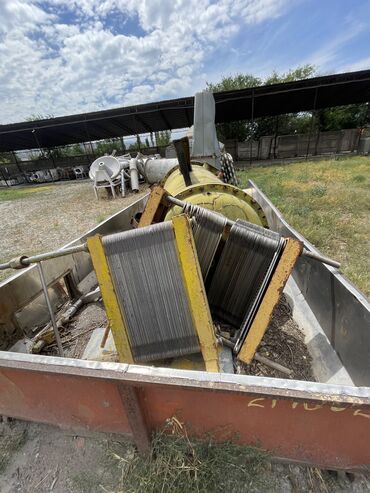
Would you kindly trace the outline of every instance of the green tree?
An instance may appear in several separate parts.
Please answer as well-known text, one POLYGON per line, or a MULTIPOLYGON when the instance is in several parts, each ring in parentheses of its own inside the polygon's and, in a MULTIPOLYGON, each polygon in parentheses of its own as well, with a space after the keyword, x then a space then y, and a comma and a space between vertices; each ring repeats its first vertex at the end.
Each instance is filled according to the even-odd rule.
MULTIPOLYGON (((257 139, 264 135, 282 135, 298 133, 306 133, 310 131, 312 124, 314 131, 338 130, 348 128, 364 127, 370 124, 370 108, 369 103, 323 109, 316 112, 316 118, 312 119, 312 112, 303 112, 296 114, 285 114, 277 116, 271 116, 255 119, 253 123, 246 121, 241 121, 222 124, 217 125, 219 140, 235 139, 242 141, 252 138, 257 139)), ((217 84, 207 83, 207 88, 213 92, 233 90, 294 81, 309 78, 316 75, 315 67, 311 65, 304 65, 283 73, 274 72, 263 80, 250 74, 241 74, 225 77, 217 84)))
MULTIPOLYGON (((282 133, 287 133, 304 132, 309 127, 310 121, 310 113, 303 113, 296 115, 280 115, 278 119, 271 117, 256 118, 253 123, 245 121, 240 121, 216 125, 220 140, 235 139, 242 141, 252 138, 257 138, 263 135, 270 135, 277 132, 282 133)), ((233 76, 224 77, 218 84, 207 83, 207 89, 216 92, 241 89, 304 79, 315 75, 315 68, 311 65, 305 65, 280 74, 275 71, 264 80, 249 74, 237 74, 233 76)))
POLYGON ((115 150, 119 153, 123 151, 122 147, 122 143, 120 138, 112 138, 110 139, 106 139, 101 141, 97 144, 95 153, 98 155, 110 154, 115 150))
POLYGON ((11 164, 15 162, 14 156, 12 153, 8 152, 2 152, 4 153, 0 153, 0 165, 5 164, 11 164))
POLYGON ((322 131, 329 130, 337 130, 349 128, 355 128, 357 127, 362 128, 370 124, 370 107, 368 103, 358 104, 330 108, 319 110, 317 116, 319 129, 322 131))
POLYGON ((136 142, 129 145, 129 151, 139 151, 145 147, 145 143, 144 145, 141 141, 140 135, 137 135, 136 138, 136 142))
POLYGON ((160 147, 161 146, 168 146, 171 141, 171 131, 169 130, 163 130, 165 131, 161 131, 155 132, 155 138, 156 146, 160 147))

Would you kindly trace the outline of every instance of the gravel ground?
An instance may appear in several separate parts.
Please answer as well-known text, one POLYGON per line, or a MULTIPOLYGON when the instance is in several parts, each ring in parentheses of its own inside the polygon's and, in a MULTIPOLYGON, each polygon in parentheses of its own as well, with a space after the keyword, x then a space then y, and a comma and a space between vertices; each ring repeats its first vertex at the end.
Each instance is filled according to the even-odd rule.
MULTIPOLYGON (((28 188, 29 193, 26 197, 0 201, 1 230, 0 239, 0 262, 4 262, 15 256, 22 254, 32 255, 61 247, 105 219, 109 216, 125 207, 145 194, 148 186, 143 184, 138 194, 129 194, 126 198, 109 199, 104 191, 98 191, 101 199, 97 201, 90 181, 62 182, 53 185, 49 184, 28 188)), ((0 271, 0 280, 4 279, 12 274, 11 270, 0 271)))

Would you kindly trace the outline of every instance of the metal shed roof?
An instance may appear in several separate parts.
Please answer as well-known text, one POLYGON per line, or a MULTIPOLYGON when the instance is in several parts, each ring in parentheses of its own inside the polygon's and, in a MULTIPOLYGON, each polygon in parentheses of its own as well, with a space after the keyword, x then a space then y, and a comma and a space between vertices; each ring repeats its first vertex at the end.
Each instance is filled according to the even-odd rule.
MULTIPOLYGON (((55 118, 28 122, 0 125, 0 152, 45 147, 51 147, 87 141, 159 131, 189 127, 193 122, 194 97, 187 97, 177 99, 55 118)), ((370 70, 317 77, 298 81, 216 93, 216 123, 221 123, 267 116, 311 110, 356 103, 370 102, 370 70)))

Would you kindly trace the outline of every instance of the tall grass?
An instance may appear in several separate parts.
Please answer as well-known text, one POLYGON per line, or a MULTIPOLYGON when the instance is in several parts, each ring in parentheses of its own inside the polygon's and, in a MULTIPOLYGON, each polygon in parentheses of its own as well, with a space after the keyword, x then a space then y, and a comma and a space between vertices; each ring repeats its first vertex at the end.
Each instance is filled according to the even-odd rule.
POLYGON ((342 262, 342 272, 360 289, 366 294, 370 296, 370 257, 369 253, 370 231, 370 157, 353 157, 334 160, 312 161, 283 165, 276 165, 260 168, 253 168, 237 172, 241 187, 246 186, 248 178, 252 179, 282 212, 289 223, 300 232, 312 243, 324 253, 342 262))

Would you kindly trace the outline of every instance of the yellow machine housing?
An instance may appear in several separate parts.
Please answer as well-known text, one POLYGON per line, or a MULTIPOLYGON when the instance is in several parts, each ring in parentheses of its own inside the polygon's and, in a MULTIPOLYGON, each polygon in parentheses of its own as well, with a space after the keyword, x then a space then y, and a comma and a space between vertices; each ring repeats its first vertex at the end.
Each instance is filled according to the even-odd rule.
MULTIPOLYGON (((169 194, 179 199, 220 213, 232 220, 242 219, 252 223, 267 227, 267 220, 260 206, 246 193, 237 187, 224 183, 214 174, 203 166, 192 163, 192 170, 190 174, 192 185, 186 186, 179 167, 173 168, 164 179, 162 185, 169 194)), ((175 206, 170 208, 165 218, 166 221, 181 213, 181 207, 175 206)))

